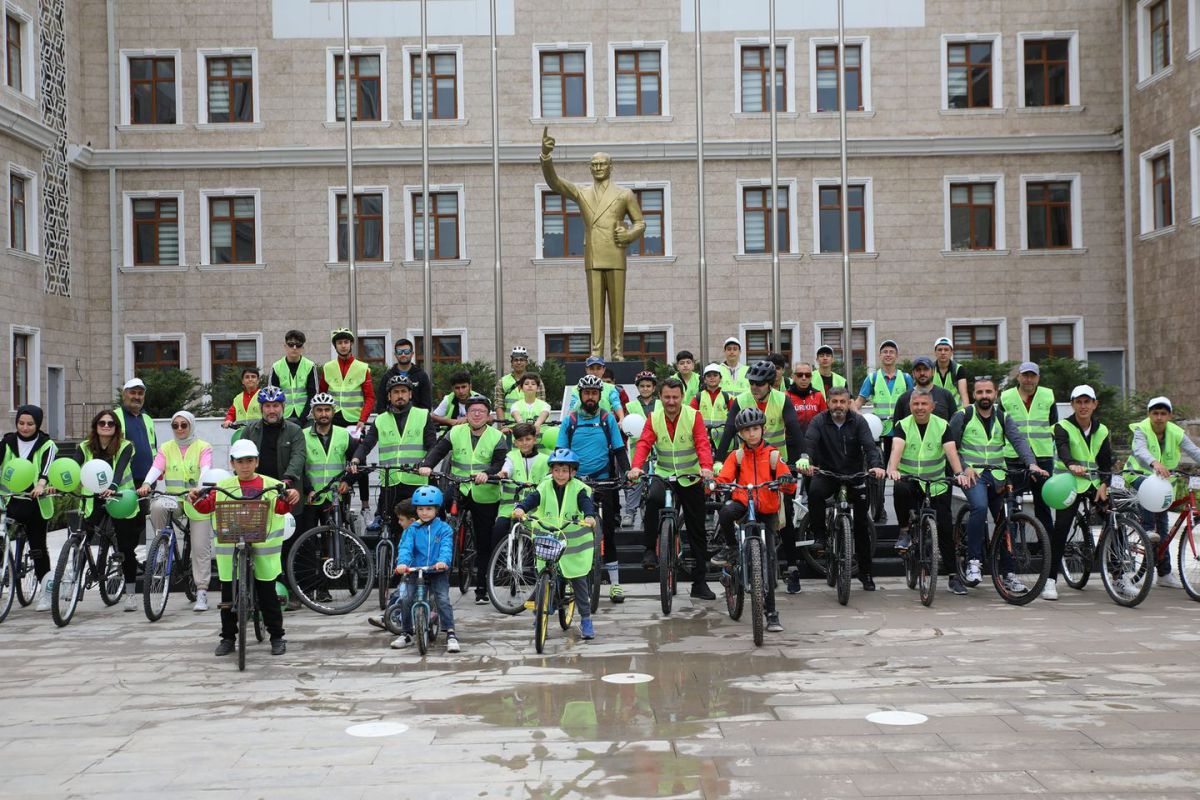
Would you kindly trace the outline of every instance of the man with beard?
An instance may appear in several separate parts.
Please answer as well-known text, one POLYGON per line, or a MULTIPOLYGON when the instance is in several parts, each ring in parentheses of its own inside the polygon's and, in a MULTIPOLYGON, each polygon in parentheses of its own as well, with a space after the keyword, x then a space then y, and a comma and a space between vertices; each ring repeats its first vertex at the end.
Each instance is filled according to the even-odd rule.
MULTIPOLYGON (((812 476, 808 492, 809 504, 809 525, 818 542, 827 538, 825 506, 828 500, 836 494, 842 482, 826 475, 814 475, 816 468, 842 475, 851 475, 866 471, 874 478, 883 478, 882 459, 870 429, 863 417, 851 409, 850 391, 845 385, 826 388, 828 409, 815 416, 807 429, 797 469, 807 476, 812 476)), ((865 481, 861 478, 848 484, 848 493, 853 509, 855 545, 859 566, 859 576, 865 591, 876 590, 872 575, 872 541, 869 503, 865 481)))
MULTIPOLYGON (((130 466, 130 474, 136 486, 141 486, 152 465, 158 449, 154 420, 143 412, 146 390, 145 382, 135 377, 122 386, 121 403, 114 411, 120 425, 123 438, 129 441, 133 447, 133 454, 130 466)), ((143 498, 139 505, 135 522, 138 532, 144 532, 145 521, 149 508, 149 502, 143 498)), ((144 533, 140 533, 138 544, 143 544, 144 533)))
MULTIPOLYGON (((957 407, 957 402, 954 394, 938 385, 933 381, 934 367, 933 360, 926 356, 920 356, 914 360, 911 373, 916 387, 930 389, 934 403, 934 414, 949 422, 957 407)), ((897 401, 893 418, 896 423, 910 415, 910 402, 913 390, 909 389, 897 401)))
MULTIPOLYGON (((1038 466, 1036 457, 1013 419, 996 407, 996 386, 990 375, 975 378, 974 404, 956 413, 950 422, 950 430, 960 454, 969 486, 964 489, 970 508, 967 530, 968 565, 965 576, 967 582, 973 584, 981 581, 981 565, 983 554, 984 528, 989 508, 994 521, 1001 512, 1000 491, 1006 484, 1005 458, 1003 452, 1006 445, 1012 446, 1031 473, 1045 478, 1048 474, 1038 466)), ((956 594, 966 594, 966 589, 953 571, 949 579, 950 590, 956 594)), ((1017 593, 1025 591, 1023 586, 1012 586, 1017 593)), ((1015 580, 1014 576, 1006 576, 1005 581, 1015 580)))
MULTIPOLYGON (((374 423, 362 437, 350 461, 350 470, 353 475, 375 447, 379 447, 378 460, 383 467, 418 466, 436 443, 436 426, 427 409, 415 407, 409 379, 403 375, 393 375, 386 386, 384 396, 388 404, 387 410, 377 415, 374 423)), ((380 498, 379 507, 384 517, 390 518, 397 504, 412 497, 417 488, 428 484, 427 478, 410 472, 388 471, 380 475, 380 498)))
POLYGON ((294 508, 300 501, 300 489, 304 484, 305 456, 305 442, 303 433, 298 425, 283 418, 285 395, 283 390, 274 386, 267 386, 259 391, 258 399, 262 410, 262 418, 248 422, 234 441, 245 439, 254 443, 259 451, 259 462, 255 473, 282 481, 287 488, 285 496, 288 504, 294 508))
POLYGON ((395 362, 381 377, 377 385, 375 413, 380 414, 385 412, 388 408, 387 388, 391 379, 398 375, 407 377, 411 392, 411 406, 429 411, 432 407, 432 381, 429 376, 416 362, 414 344, 410 338, 401 338, 395 341, 394 350, 395 362))
MULTIPOLYGON (((334 499, 330 490, 320 491, 335 477, 343 477, 352 449, 349 434, 345 428, 332 425, 337 403, 331 394, 320 393, 313 397, 311 405, 312 426, 303 430, 306 448, 304 491, 305 503, 297 529, 301 533, 319 524, 319 516, 322 509, 334 499)), ((343 495, 350 489, 343 479, 336 487, 337 495, 343 495)), ((284 551, 289 550, 288 544, 294 539, 285 540, 284 551)))

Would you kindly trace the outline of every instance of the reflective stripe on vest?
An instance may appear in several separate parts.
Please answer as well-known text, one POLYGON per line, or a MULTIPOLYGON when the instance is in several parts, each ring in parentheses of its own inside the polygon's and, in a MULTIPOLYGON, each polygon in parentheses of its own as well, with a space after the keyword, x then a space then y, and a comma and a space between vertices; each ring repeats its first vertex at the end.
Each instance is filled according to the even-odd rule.
MULTIPOLYGON (((1068 435, 1072 459, 1082 465, 1087 470, 1094 473, 1098 468, 1096 458, 1109 433, 1107 427, 1101 423, 1093 421, 1090 447, 1077 425, 1066 420, 1059 420, 1057 427, 1064 429, 1068 435)), ((1102 481, 1099 477, 1091 478, 1076 477, 1076 490, 1081 493, 1092 487, 1098 487, 1102 481)), ((1056 458, 1055 463, 1055 471, 1064 472, 1068 470, 1067 465, 1056 458)))
MULTIPOLYGON (((591 571, 594 554, 595 533, 585 525, 577 524, 563 530, 566 547, 559 561, 559 568, 564 578, 582 577, 591 571)), ((565 486, 563 492, 563 503, 560 509, 552 478, 548 477, 537 486, 540 502, 536 515, 552 526, 559 526, 566 520, 579 515, 577 499, 579 491, 586 488, 585 484, 573 477, 565 486)))
MULTIPOLYGON (((470 425, 456 425, 450 432, 451 454, 450 466, 452 475, 463 478, 486 470, 496 447, 502 440, 504 436, 495 428, 487 426, 476 442, 471 435, 470 425)), ((500 487, 496 484, 463 484, 458 489, 464 496, 471 497, 478 503, 495 503, 499 501, 500 487)))
MULTIPOLYGON (((1052 427, 1049 421, 1050 410, 1055 406, 1053 393, 1048 387, 1038 387, 1027 411, 1017 387, 1005 390, 1001 395, 1001 405, 1007 416, 1014 421, 1018 430, 1027 440, 1036 458, 1049 458, 1054 456, 1055 450, 1052 427)), ((1019 456, 1011 443, 1005 443, 1004 456, 1009 459, 1015 459, 1019 456)))
MULTIPOLYGON (((269 504, 267 523, 268 538, 263 542, 249 546, 253 557, 254 578, 258 581, 267 581, 276 579, 282 572, 282 561, 281 556, 284 525, 284 516, 275 513, 274 509, 276 494, 271 492, 265 498, 269 504)), ((219 579, 224 582, 231 582, 233 575, 233 557, 236 551, 236 544, 214 543, 214 554, 216 558, 219 579)), ((239 496, 241 495, 240 481, 235 475, 216 483, 218 487, 239 496)), ((281 481, 265 476, 259 476, 263 482, 264 489, 280 485, 281 481)), ((217 519, 214 512, 214 524, 217 519)))
MULTIPOLYGON (((395 416, 390 412, 378 415, 375 421, 375 427, 378 434, 378 458, 381 465, 394 467, 419 465, 426 454, 424 446, 424 432, 429 416, 429 410, 410 407, 403 432, 399 431, 396 424, 395 416)), ((381 478, 384 486, 393 486, 399 484, 418 486, 428 485, 428 479, 416 474, 404 472, 387 472, 381 478)))
MULTIPOLYGON (((913 476, 925 480, 936 480, 945 476, 947 461, 942 440, 948 425, 946 420, 931 414, 923 437, 914 416, 907 416, 898 424, 900 431, 896 434, 904 439, 905 446, 901 456, 898 471, 903 475, 913 476)), ((929 496, 935 496, 948 491, 949 487, 945 484, 934 484, 929 487, 929 496)))
MULTIPOLYGON (((970 467, 976 470, 990 469, 995 470, 1004 467, 1004 447, 1006 440, 1003 423, 997 414, 993 409, 993 421, 990 439, 976 408, 970 405, 964 413, 970 413, 970 420, 964 425, 961 441, 960 455, 964 468, 970 467)), ((994 477, 1001 478, 1000 473, 994 473, 994 477)))
POLYGON ((234 398, 233 405, 235 412, 235 421, 246 421, 258 419, 262 417, 260 404, 257 391, 251 395, 251 399, 248 406, 243 406, 244 394, 234 398))
POLYGON ((872 377, 872 401, 874 412, 883 422, 883 428, 882 435, 890 435, 893 430, 893 419, 895 408, 899 398, 907 392, 907 379, 905 373, 897 371, 890 390, 887 383, 883 370, 877 370, 872 377))
POLYGON ((362 385, 369 377, 370 371, 364 362, 356 359, 350 365, 343 378, 338 360, 334 359, 325 363, 323 370, 323 375, 329 391, 333 395, 338 409, 347 421, 358 421, 365 403, 362 385))
MULTIPOLYGON (((548 455, 540 453, 535 454, 532 458, 527 458, 517 452, 515 456, 510 456, 513 469, 511 480, 522 483, 538 484, 549 475, 548 455)), ((527 489, 506 485, 503 489, 503 497, 498 516, 503 517, 511 516, 516 502, 518 491, 527 492, 527 489)))
POLYGON ((718 365, 720 371, 722 376, 721 385, 722 389, 732 394, 744 392, 749 390, 749 384, 746 378, 749 369, 748 365, 741 365, 732 370, 727 365, 723 363, 718 365))
POLYGON ((706 422, 719 421, 726 421, 728 413, 728 394, 722 390, 718 391, 715 401, 711 396, 707 389, 700 391, 698 404, 701 415, 706 422))
MULTIPOLYGON (((781 391, 772 389, 768 394, 764 411, 766 418, 766 423, 764 427, 764 441, 778 450, 782 459, 787 463, 786 430, 782 420, 785 403, 789 402, 781 391)), ((751 391, 747 390, 738 396, 736 400, 740 409, 758 407, 758 402, 754 397, 751 391)))
MULTIPOLYGON (((1164 433, 1165 453, 1149 419, 1144 419, 1129 425, 1130 433, 1140 430, 1144 433, 1149 451, 1153 459, 1160 462, 1168 469, 1174 470, 1182 459, 1181 443, 1185 435, 1183 428, 1168 420, 1164 433)), ((1137 477, 1150 474, 1153 470, 1144 466, 1132 455, 1126 460, 1125 471, 1127 476, 1137 477)))
POLYGON ((315 367, 315 363, 306 357, 301 357, 294 378, 285 357, 272 365, 272 384, 283 390, 285 396, 284 411, 285 418, 297 418, 304 413, 308 400, 307 393, 308 379, 310 374, 315 367))
MULTIPOLYGON (((304 428, 306 461, 305 466, 305 475, 314 490, 319 490, 344 471, 350 447, 350 439, 348 431, 344 427, 334 426, 331 428, 329 448, 327 452, 314 428, 304 428)), ((330 499, 333 489, 329 489, 314 497, 311 505, 322 505, 330 499)))
MULTIPOLYGON (((212 447, 209 443, 199 439, 194 440, 188 447, 186 452, 182 452, 176 440, 172 439, 163 445, 161 451, 165 460, 165 469, 163 475, 166 490, 173 494, 182 494, 199 485, 200 470, 200 456, 204 449, 212 447)), ((196 511, 192 505, 180 497, 180 502, 187 517, 196 520, 208 519, 209 515, 196 511)))
POLYGON ((661 409, 655 411, 649 419, 656 437, 655 447, 658 457, 655 469, 656 474, 664 478, 679 477, 684 485, 690 485, 699 479, 700 469, 693 432, 697 412, 689 407, 685 406, 680 409, 680 413, 676 422, 674 438, 670 436, 665 410, 661 409))

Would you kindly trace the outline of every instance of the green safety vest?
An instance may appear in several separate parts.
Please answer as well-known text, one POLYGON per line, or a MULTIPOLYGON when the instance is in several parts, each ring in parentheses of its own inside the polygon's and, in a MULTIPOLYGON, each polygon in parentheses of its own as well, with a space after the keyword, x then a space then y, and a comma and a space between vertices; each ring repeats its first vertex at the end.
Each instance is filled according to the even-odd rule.
POLYGON ((993 421, 990 439, 976 409, 973 404, 962 412, 970 417, 964 425, 961 441, 960 454, 964 468, 970 467, 976 470, 991 469, 993 476, 998 480, 1004 480, 1003 468, 1005 464, 1004 449, 1006 442, 1003 420, 999 415, 1000 412, 993 407, 993 421))
POLYGON ((284 407, 284 418, 299 418, 304 412, 308 403, 307 390, 309 376, 315 367, 315 363, 306 357, 301 356, 294 378, 285 357, 272 364, 272 376, 274 385, 283 390, 285 396, 284 407))
MULTIPOLYGON (((154 420, 147 414, 143 412, 139 416, 143 422, 147 431, 149 444, 152 455, 158 448, 154 420)), ((126 423, 125 413, 123 407, 118 406, 113 410, 121 425, 122 433, 123 438, 127 440, 129 436, 125 433, 128 429, 126 423)))
MULTIPOLYGON (((473 447, 470 426, 463 423, 452 428, 449 435, 451 447, 451 474, 460 478, 465 478, 475 473, 482 472, 489 466, 494 449, 503 439, 502 434, 495 428, 489 426, 485 428, 473 447)), ((496 484, 480 484, 466 483, 458 487, 463 496, 472 498, 478 503, 497 503, 500 498, 500 486, 496 484)))
MULTIPOLYGON (((306 453, 305 467, 305 475, 314 490, 324 486, 345 470, 350 443, 349 433, 345 428, 334 425, 331 429, 330 445, 327 452, 313 426, 303 430, 306 453)), ((333 489, 329 489, 319 494, 311 501, 310 505, 323 505, 331 499, 333 489)))
MULTIPOLYGON (((905 447, 900 460, 898 471, 903 475, 908 475, 927 480, 935 480, 944 477, 947 465, 947 460, 942 441, 948 424, 943 418, 931 414, 924 437, 921 436, 915 417, 911 416, 906 417, 898 423, 900 431, 896 434, 904 439, 905 447)), ((942 483, 929 485, 929 496, 937 496, 949 491, 949 485, 942 483)))
MULTIPOLYGON (((263 498, 269 505, 267 524, 268 538, 262 543, 249 545, 253 559, 254 580, 259 581, 272 581, 282 573, 282 560, 281 555, 284 538, 284 515, 276 514, 274 508, 277 495, 272 493, 263 498)), ((236 544, 215 542, 214 549, 219 579, 223 582, 230 582, 233 578, 233 557, 236 551, 236 544)), ((217 487, 241 497, 240 481, 235 475, 218 482, 217 487)), ((260 476, 263 481, 265 489, 280 485, 281 482, 267 476, 260 476)), ((218 494, 217 505, 232 501, 224 495, 218 494)), ((218 516, 214 513, 214 528, 218 516)))
POLYGON ((452 392, 445 396, 436 408, 444 404, 446 408, 446 413, 442 415, 450 419, 458 419, 457 410, 460 403, 452 392))
MULTIPOLYGON (((181 494, 199 486, 201 470, 200 465, 200 457, 203 450, 212 446, 208 443, 199 439, 194 440, 185 452, 181 451, 176 440, 172 438, 162 446, 161 451, 165 459, 165 466, 163 477, 166 490, 173 494, 181 494)), ((194 520, 205 520, 211 516, 196 511, 193 505, 182 498, 178 498, 187 517, 194 520)))
POLYGON ((244 409, 241 401, 243 394, 235 397, 232 403, 235 413, 235 421, 248 421, 262 418, 260 403, 258 399, 258 392, 256 391, 252 396, 248 407, 244 409))
MULTIPOLYGON (((513 468, 511 480, 522 483, 539 484, 549 475, 548 455, 541 453, 536 453, 532 458, 527 458, 518 452, 515 456, 510 456, 513 468)), ((519 489, 515 486, 507 485, 503 487, 503 496, 498 513, 499 517, 511 517, 516 502, 519 489)))
MULTIPOLYGON (((1053 457, 1055 452, 1052 427, 1049 421, 1050 410, 1055 406, 1054 394, 1050 388, 1038 386, 1028 410, 1016 387, 1005 390, 1000 396, 1000 404, 1008 416, 1013 419, 1019 431, 1027 440, 1035 456, 1041 459, 1053 457)), ((1011 443, 1007 443, 1003 455, 1010 460, 1018 457, 1015 449, 1011 443)))
POLYGON ((737 394, 749 391, 749 383, 746 377, 749 369, 748 365, 741 365, 732 370, 727 365, 723 363, 718 365, 722 376, 721 387, 723 389, 731 394, 737 394))
MULTIPOLYGON (((121 459, 126 450, 133 450, 133 445, 129 440, 123 439, 117 453, 112 461, 92 454, 86 440, 78 444, 83 454, 85 462, 98 458, 108 463, 112 466, 121 459)), ((123 476, 117 476, 117 491, 134 489, 131 467, 131 462, 123 476)), ((93 493, 81 485, 79 490, 85 497, 83 505, 83 512, 85 516, 91 516, 94 506, 93 493)), ((102 485, 107 485, 113 481, 112 476, 100 475, 99 479, 102 485)), ((133 513, 120 519, 131 519, 137 515, 138 510, 136 506, 133 513)))
MULTIPOLYGON (((592 569, 596 536, 592 529, 579 523, 563 530, 566 546, 558 563, 562 577, 570 579, 587 575, 592 569)), ((562 508, 560 508, 552 477, 546 477, 537 487, 540 500, 536 515, 551 526, 559 526, 572 517, 579 516, 577 497, 580 489, 587 489, 586 484, 573 477, 564 487, 562 508)), ((543 561, 537 560, 537 570, 541 569, 543 561)))
MULTIPOLYGON (((503 395, 503 406, 507 407, 517 400, 521 399, 523 393, 520 388, 518 380, 510 373, 501 377, 501 388, 503 395)), ((528 373, 522 374, 522 378, 528 373)))
POLYGON ((683 402, 686 406, 699 393, 701 386, 701 377, 698 373, 692 372, 688 380, 684 380, 680 373, 675 373, 672 377, 679 379, 684 383, 684 391, 683 402))
POLYGON ((883 423, 882 435, 892 435, 895 407, 900 397, 908 391, 906 374, 898 370, 895 376, 891 389, 888 388, 886 379, 882 370, 877 370, 871 375, 872 391, 872 401, 874 412, 883 423))
MULTIPOLYGON (((1147 442, 1147 446, 1154 460, 1159 461, 1168 469, 1174 469, 1180 462, 1182 457, 1181 444, 1186 434, 1181 426, 1169 421, 1166 424, 1165 437, 1165 450, 1160 444, 1158 437, 1154 432, 1149 418, 1129 425, 1131 433, 1139 429, 1143 431, 1147 442)), ((1153 473, 1150 468, 1144 466, 1131 454, 1125 463, 1125 480, 1132 480, 1153 473)))
MULTIPOLYGON (((42 461, 45 455, 55 444, 48 437, 39 448, 29 454, 28 460, 34 464, 37 469, 37 473, 33 486, 37 486, 37 482, 42 476, 42 461)), ((42 495, 37 501, 40 515, 46 520, 52 519, 54 510, 53 496, 42 495)), ((2 473, 8 462, 19 457, 16 451, 4 447, 4 457, 0 462, 0 473, 2 473), (12 453, 11 460, 8 454, 12 453)))
MULTIPOLYGON (((824 383, 824 379, 820 372, 814 369, 811 386, 817 391, 824 395, 827 391, 824 383)), ((846 386, 847 384, 845 377, 837 373, 831 373, 831 379, 832 387, 846 386)))
POLYGON ((936 362, 933 370, 933 385, 938 386, 950 392, 953 397, 953 402, 950 409, 952 413, 957 410, 960 399, 960 395, 955 376, 959 366, 956 361, 951 360, 948 372, 944 378, 940 373, 937 367, 936 362))
POLYGON ((711 397, 707 389, 702 389, 699 394, 699 411, 706 422, 724 422, 727 418, 730 395, 723 390, 719 391, 715 400, 711 397))
MULTIPOLYGON (((1067 431, 1072 459, 1082 465, 1089 471, 1096 471, 1098 467, 1096 458, 1109 433, 1107 426, 1094 420, 1090 448, 1079 428, 1066 420, 1061 420, 1055 425, 1067 431)), ((1083 478, 1075 477, 1076 491, 1083 494, 1090 487, 1099 487, 1101 478, 1083 478)), ((1059 472, 1066 472, 1068 468, 1066 464, 1055 458, 1055 469, 1059 472)))
MULTIPOLYGON (((394 415, 389 412, 378 415, 375 421, 375 427, 378 434, 378 458, 381 465, 394 467, 419 465, 426 455, 424 444, 424 433, 429 417, 429 410, 410 407, 403 432, 398 430, 394 415)), ((414 473, 402 472, 388 472, 382 477, 383 485, 388 487, 400 484, 415 486, 428 486, 428 478, 414 473)))
POLYGON ((656 437, 657 459, 655 473, 663 478, 678 477, 682 485, 691 485, 700 479, 700 467, 693 432, 697 411, 687 406, 683 406, 675 426, 675 436, 671 437, 668 429, 665 410, 659 408, 649 418, 656 437))
MULTIPOLYGON (((772 388, 767 398, 765 411, 766 423, 764 430, 764 441, 778 450, 782 459, 787 463, 786 430, 782 419, 784 408, 784 403, 788 402, 783 392, 772 388)), ((737 403, 740 409, 758 407, 751 391, 747 390, 737 397, 737 403)))
POLYGON ((519 417, 518 421, 534 423, 543 411, 550 411, 551 408, 548 402, 537 398, 531 403, 526 403, 522 395, 508 407, 509 415, 515 418, 519 417))
MULTIPOLYGON (((624 407, 627 414, 645 417, 649 417, 644 410, 639 397, 635 397, 624 407)), ((649 415, 652 415, 662 409, 661 401, 657 398, 653 398, 652 408, 649 415)))
POLYGON ((337 408, 348 422, 355 422, 359 419, 365 402, 362 385, 370 377, 370 371, 366 364, 360 360, 354 360, 343 378, 338 360, 334 359, 325 363, 322 370, 324 379, 337 404, 337 408))

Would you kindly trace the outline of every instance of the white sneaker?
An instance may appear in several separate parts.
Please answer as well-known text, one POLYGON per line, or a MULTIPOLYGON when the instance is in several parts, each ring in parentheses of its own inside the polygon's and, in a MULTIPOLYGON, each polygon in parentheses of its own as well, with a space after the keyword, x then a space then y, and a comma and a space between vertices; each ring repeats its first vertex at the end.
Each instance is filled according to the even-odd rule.
POLYGON ((966 571, 965 578, 967 582, 979 582, 982 580, 981 565, 981 561, 972 559, 968 563, 968 567, 966 571))
POLYGON ((51 611, 53 596, 53 578, 46 581, 42 586, 41 596, 35 610, 40 612, 51 611))
POLYGON ((1041 593, 1041 599, 1052 601, 1057 601, 1059 597, 1057 590, 1057 580, 1048 580, 1041 593))
POLYGON ((1177 575, 1173 571, 1160 576, 1159 575, 1157 582, 1159 586, 1171 588, 1183 588, 1183 586, 1177 575))
POLYGON ((193 608, 193 612, 204 612, 208 610, 207 595, 206 590, 197 590, 197 598, 193 608))
POLYGON ((398 637, 391 642, 390 647, 393 649, 404 649, 413 646, 413 636, 405 634, 398 637))
POLYGON ((131 593, 126 595, 124 610, 126 612, 136 612, 141 604, 141 596, 131 593))
POLYGON ((1003 580, 1004 584, 1008 590, 1016 594, 1021 594, 1028 591, 1028 587, 1013 573, 1008 573, 1003 580))
POLYGON ((1117 589, 1123 596, 1133 598, 1140 592, 1140 587, 1133 582, 1127 575, 1122 575, 1116 582, 1117 589))
POLYGON ((447 636, 446 652, 452 654, 461 652, 460 644, 455 635, 451 634, 447 636))
POLYGON ((1155 527, 1150 529, 1146 531, 1148 539, 1152 544, 1156 545, 1160 543, 1161 539, 1160 535, 1155 527))

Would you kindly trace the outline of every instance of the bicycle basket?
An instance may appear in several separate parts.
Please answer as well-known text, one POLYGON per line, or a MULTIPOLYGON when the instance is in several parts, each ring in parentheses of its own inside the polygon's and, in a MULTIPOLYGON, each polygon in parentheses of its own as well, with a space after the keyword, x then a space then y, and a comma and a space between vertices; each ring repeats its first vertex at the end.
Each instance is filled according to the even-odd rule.
POLYGON ((1122 512, 1138 510, 1140 507, 1136 493, 1128 490, 1110 489, 1109 498, 1115 510, 1122 512))
POLYGON ((547 562, 555 562, 560 558, 565 548, 565 541, 555 536, 549 535, 538 535, 534 537, 534 548, 537 558, 547 562))
POLYGON ((236 543, 240 540, 250 543, 260 543, 267 539, 267 524, 270 508, 270 501, 258 500, 219 502, 215 503, 214 522, 214 529, 217 541, 224 544, 236 543))

